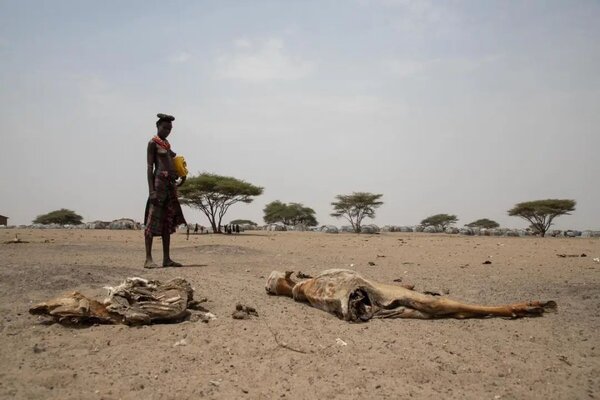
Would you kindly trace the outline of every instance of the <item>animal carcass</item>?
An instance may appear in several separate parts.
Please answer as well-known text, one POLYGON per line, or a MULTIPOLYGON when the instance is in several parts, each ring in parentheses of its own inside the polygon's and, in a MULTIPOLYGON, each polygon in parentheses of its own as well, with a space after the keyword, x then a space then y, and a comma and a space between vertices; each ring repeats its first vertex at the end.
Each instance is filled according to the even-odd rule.
POLYGON ((31 307, 29 311, 32 314, 49 316, 60 322, 79 323, 100 323, 138 325, 143 325, 158 322, 179 322, 190 315, 189 309, 199 311, 201 319, 210 319, 212 315, 202 308, 193 298, 194 291, 189 283, 184 279, 176 278, 164 283, 135 277, 128 278, 121 284, 115 287, 106 287, 110 295, 102 302, 90 299, 78 292, 69 293, 31 307))
POLYGON ((311 306, 328 312, 348 321, 366 321, 372 318, 414 318, 427 319, 448 317, 455 318, 466 318, 495 316, 512 318, 538 316, 547 311, 556 309, 556 303, 552 301, 543 302, 534 301, 495 306, 486 306, 461 303, 447 298, 428 295, 400 286, 378 283, 367 280, 354 271, 342 269, 329 269, 313 278, 297 282, 291 279, 292 272, 273 271, 267 280, 266 287, 267 294, 289 296, 300 302, 308 302, 311 306))

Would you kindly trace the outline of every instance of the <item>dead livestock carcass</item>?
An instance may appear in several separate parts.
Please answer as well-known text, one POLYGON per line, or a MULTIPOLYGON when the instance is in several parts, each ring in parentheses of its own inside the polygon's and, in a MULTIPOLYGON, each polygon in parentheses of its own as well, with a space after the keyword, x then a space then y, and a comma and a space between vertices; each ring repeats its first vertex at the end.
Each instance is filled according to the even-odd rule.
POLYGON ((266 287, 267 294, 288 296, 299 302, 307 302, 314 307, 329 312, 347 321, 366 321, 372 318, 420 318, 418 319, 488 317, 492 316, 513 318, 539 316, 547 311, 556 309, 556 303, 552 301, 543 302, 534 301, 495 306, 487 306, 461 303, 447 298, 428 295, 400 286, 378 283, 367 280, 354 271, 342 269, 331 269, 322 272, 316 277, 298 282, 291 280, 291 272, 273 271, 267 280, 266 287))
POLYGON ((102 302, 91 299, 78 292, 72 292, 33 306, 29 309, 30 314, 51 316, 57 322, 78 323, 98 323, 140 325, 159 323, 179 322, 187 318, 193 313, 197 315, 199 319, 206 321, 215 317, 202 307, 193 298, 194 291, 191 286, 185 279, 175 278, 165 283, 135 277, 126 279, 122 284, 115 287, 106 287, 110 295, 102 302))

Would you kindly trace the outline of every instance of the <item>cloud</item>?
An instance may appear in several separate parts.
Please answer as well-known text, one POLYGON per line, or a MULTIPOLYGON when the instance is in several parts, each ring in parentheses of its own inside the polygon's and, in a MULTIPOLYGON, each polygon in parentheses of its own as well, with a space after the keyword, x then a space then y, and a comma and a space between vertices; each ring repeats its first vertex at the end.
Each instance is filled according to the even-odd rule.
POLYGON ((234 41, 234 48, 229 54, 225 54, 218 58, 216 76, 220 79, 229 79, 253 82, 259 82, 279 80, 299 80, 311 74, 315 69, 314 62, 303 60, 299 57, 295 57, 287 53, 283 39, 273 38, 260 42, 250 40, 243 38, 234 41))
POLYGON ((182 64, 190 60, 191 56, 191 54, 187 52, 183 51, 184 52, 180 52, 173 55, 169 58, 169 62, 173 64, 182 64))

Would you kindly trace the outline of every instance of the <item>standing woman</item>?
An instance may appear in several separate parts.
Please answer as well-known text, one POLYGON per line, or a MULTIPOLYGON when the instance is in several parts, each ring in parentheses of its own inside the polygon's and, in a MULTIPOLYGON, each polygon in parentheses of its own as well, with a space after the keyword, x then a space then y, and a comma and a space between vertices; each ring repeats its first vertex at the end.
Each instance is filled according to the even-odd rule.
POLYGON ((149 196, 145 211, 145 241, 146 255, 145 268, 159 268, 152 258, 153 236, 161 236, 163 244, 163 267, 181 267, 182 265, 170 259, 170 235, 176 231, 177 225, 186 224, 178 199, 176 187, 181 185, 186 181, 184 175, 177 184, 178 175, 173 164, 173 159, 176 155, 171 149, 170 143, 167 139, 172 129, 173 116, 162 114, 157 114, 158 119, 156 123, 157 129, 157 135, 150 140, 147 147, 147 176, 149 191, 149 196))

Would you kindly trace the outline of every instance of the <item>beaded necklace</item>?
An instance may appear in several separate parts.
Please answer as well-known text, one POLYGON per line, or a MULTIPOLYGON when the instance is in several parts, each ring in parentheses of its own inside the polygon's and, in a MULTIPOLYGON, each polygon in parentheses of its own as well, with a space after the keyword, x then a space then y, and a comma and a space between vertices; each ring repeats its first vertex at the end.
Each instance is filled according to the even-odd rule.
POLYGON ((152 139, 156 144, 163 148, 167 150, 170 150, 171 147, 169 142, 165 139, 161 139, 158 135, 155 135, 152 139))

